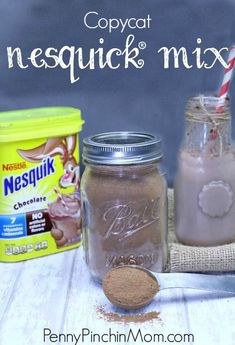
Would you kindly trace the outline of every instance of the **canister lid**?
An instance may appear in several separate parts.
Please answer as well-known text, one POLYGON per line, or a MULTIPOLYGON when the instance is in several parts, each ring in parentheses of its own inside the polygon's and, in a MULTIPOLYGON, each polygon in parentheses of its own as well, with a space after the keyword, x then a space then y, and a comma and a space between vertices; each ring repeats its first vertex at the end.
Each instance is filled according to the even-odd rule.
POLYGON ((79 109, 68 107, 45 107, 43 108, 38 108, 0 112, 0 142, 6 142, 26 140, 40 138, 48 138, 72 134, 81 131, 84 122, 81 117, 81 113, 79 109))
POLYGON ((138 132, 109 132, 92 136, 83 140, 83 157, 84 163, 90 163, 108 165, 125 165, 146 163, 160 160, 162 157, 162 147, 160 138, 150 134, 138 132))

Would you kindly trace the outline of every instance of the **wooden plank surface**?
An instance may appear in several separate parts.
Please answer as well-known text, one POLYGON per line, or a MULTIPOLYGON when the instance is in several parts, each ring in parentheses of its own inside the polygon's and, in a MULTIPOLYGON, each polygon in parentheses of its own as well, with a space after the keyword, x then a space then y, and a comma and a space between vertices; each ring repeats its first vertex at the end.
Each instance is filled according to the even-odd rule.
MULTIPOLYGON (((111 306, 104 296, 101 287, 92 281, 82 258, 82 248, 22 263, 12 264, 0 264, 0 275, 1 279, 0 288, 0 344, 9 345, 29 345, 54 344, 48 341, 43 342, 43 328, 50 328, 53 333, 79 333, 82 328, 87 328, 92 332, 101 334, 111 328, 112 332, 127 333, 131 327, 134 332, 141 328, 144 333, 161 333, 166 336, 170 333, 193 333, 195 338, 194 345, 235 345, 235 297, 225 295, 178 289, 165 290, 159 293, 154 302, 142 311, 159 311, 161 320, 139 324, 133 324, 111 323, 100 318, 97 314, 97 307, 103 305, 107 311, 116 312, 122 312, 111 306)), ((90 344, 89 337, 84 343, 90 344)))

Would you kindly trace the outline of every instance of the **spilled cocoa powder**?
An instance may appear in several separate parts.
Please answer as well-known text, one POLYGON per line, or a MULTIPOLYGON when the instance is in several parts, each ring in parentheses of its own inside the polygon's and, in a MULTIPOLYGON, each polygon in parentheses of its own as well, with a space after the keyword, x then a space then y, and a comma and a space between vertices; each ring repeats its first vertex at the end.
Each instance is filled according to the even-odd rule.
POLYGON ((150 303, 156 294, 159 290, 159 285, 156 279, 149 273, 144 270, 140 267, 132 266, 121 266, 113 269, 106 274, 103 281, 103 287, 104 293, 111 303, 117 306, 127 310, 139 309, 146 305, 150 303))
POLYGON ((154 322, 152 321, 157 320, 161 321, 160 314, 159 312, 153 311, 137 314, 119 314, 114 312, 106 311, 104 306, 99 306, 96 308, 96 312, 99 318, 109 322, 130 323, 135 323, 154 322))

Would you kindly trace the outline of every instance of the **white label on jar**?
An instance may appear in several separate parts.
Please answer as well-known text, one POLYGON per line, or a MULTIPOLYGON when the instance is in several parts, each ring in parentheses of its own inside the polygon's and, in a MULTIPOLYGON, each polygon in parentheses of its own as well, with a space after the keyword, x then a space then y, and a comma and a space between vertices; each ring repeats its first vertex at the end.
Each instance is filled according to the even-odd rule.
POLYGON ((205 184, 199 194, 199 198, 198 202, 202 212, 211 217, 222 217, 227 214, 230 210, 233 203, 233 192, 230 185, 221 180, 213 181, 206 185, 205 184))

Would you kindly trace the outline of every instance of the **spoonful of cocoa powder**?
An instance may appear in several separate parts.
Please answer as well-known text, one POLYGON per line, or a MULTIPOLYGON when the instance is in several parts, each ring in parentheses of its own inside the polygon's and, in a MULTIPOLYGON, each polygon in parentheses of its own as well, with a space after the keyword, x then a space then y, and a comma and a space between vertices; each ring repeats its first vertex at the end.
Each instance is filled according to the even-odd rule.
POLYGON ((156 294, 160 288, 157 280, 155 276, 149 271, 139 266, 123 266, 117 267, 109 271, 105 276, 103 280, 103 289, 104 293, 111 303, 117 306, 127 310, 132 310, 141 308, 145 306, 151 302, 156 294))
POLYGON ((179 288, 193 289, 205 291, 226 293, 235 295, 235 277, 220 275, 216 275, 193 273, 158 273, 156 278, 154 273, 143 267, 134 265, 127 265, 114 268, 105 275, 103 282, 103 287, 104 293, 111 303, 117 306, 128 310, 141 308, 150 303, 154 297, 160 290, 160 285, 162 290, 166 289, 179 288))

